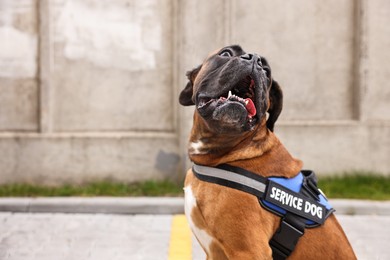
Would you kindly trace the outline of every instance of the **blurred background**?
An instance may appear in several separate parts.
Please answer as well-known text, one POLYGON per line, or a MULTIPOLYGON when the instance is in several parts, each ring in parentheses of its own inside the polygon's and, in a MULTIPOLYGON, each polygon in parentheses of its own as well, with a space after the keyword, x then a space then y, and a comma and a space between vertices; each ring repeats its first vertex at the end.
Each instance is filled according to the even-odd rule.
POLYGON ((267 58, 272 68, 274 78, 280 83, 284 92, 284 109, 275 130, 292 155, 303 160, 305 167, 324 175, 356 170, 370 171, 386 175, 390 175, 390 86, 389 81, 390 57, 390 2, 385 0, 272 1, 262 0, 217 0, 213 1, 171 0, 0 0, 0 184, 23 182, 42 184, 80 183, 107 179, 124 182, 160 179, 181 180, 190 164, 186 154, 187 139, 192 122, 193 107, 182 108, 177 101, 178 95, 186 83, 185 72, 199 65, 209 52, 228 44, 240 44, 247 52, 255 52, 267 58))

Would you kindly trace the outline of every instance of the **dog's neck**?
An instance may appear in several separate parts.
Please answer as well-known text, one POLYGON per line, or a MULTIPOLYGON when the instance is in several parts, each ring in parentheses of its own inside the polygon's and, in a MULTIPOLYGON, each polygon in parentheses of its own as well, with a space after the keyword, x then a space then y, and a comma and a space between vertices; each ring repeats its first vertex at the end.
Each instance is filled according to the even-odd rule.
POLYGON ((302 169, 302 162, 292 157, 274 133, 267 129, 265 118, 257 125, 255 129, 239 136, 233 135, 219 134, 211 131, 207 126, 203 119, 195 112, 194 118, 194 122, 190 137, 190 141, 188 153, 190 158, 194 163, 202 165, 213 166, 225 163, 244 168, 250 171, 261 174, 263 176, 276 176, 293 177, 302 169))

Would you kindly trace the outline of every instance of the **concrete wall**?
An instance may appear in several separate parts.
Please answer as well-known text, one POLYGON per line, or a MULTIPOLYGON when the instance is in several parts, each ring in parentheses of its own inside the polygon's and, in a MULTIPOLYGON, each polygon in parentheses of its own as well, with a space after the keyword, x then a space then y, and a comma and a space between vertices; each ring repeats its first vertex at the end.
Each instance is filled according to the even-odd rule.
POLYGON ((313 169, 322 174, 353 169, 377 171, 386 174, 390 174, 390 90, 387 77, 390 66, 390 30, 390 2, 383 0, 334 0, 323 2, 304 0, 289 2, 279 0, 263 1, 127 0, 100 1, 96 0, 2 0, 0 7, 0 183, 19 182, 23 181, 52 184, 67 182, 79 183, 96 179, 113 179, 123 181, 170 178, 175 179, 182 177, 189 164, 185 154, 188 134, 191 126, 193 108, 182 108, 177 103, 178 94, 186 83, 185 72, 199 64, 210 51, 231 43, 238 43, 245 49, 266 56, 273 69, 273 75, 283 87, 285 98, 284 110, 275 130, 291 153, 305 161, 305 167, 313 169))

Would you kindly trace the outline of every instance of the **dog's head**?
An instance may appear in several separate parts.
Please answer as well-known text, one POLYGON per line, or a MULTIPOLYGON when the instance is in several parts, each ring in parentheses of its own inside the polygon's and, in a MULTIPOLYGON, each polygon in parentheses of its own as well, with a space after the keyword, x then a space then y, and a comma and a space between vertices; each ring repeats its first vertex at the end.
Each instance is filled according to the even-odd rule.
POLYGON ((217 133, 240 133, 253 130, 257 124, 266 118, 266 112, 270 113, 266 125, 272 132, 275 123, 282 110, 282 92, 277 82, 272 79, 270 66, 264 57, 255 54, 247 53, 238 45, 234 45, 225 47, 209 55, 201 65, 186 74, 189 80, 184 90, 180 93, 179 101, 183 106, 196 105, 196 110, 206 123, 211 130, 217 133))

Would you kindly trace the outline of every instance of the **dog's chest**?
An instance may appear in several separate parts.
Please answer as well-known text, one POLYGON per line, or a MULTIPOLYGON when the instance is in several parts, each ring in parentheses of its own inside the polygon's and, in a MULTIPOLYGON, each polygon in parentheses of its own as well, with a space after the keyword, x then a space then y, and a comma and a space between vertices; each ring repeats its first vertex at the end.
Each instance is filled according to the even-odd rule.
POLYGON ((206 252, 207 254, 210 250, 210 245, 212 242, 213 238, 204 230, 200 228, 195 224, 197 222, 192 218, 199 215, 200 214, 196 214, 199 209, 198 208, 196 202, 196 198, 193 193, 193 191, 190 184, 184 188, 185 194, 185 213, 190 227, 193 233, 194 234, 201 245, 206 252))

